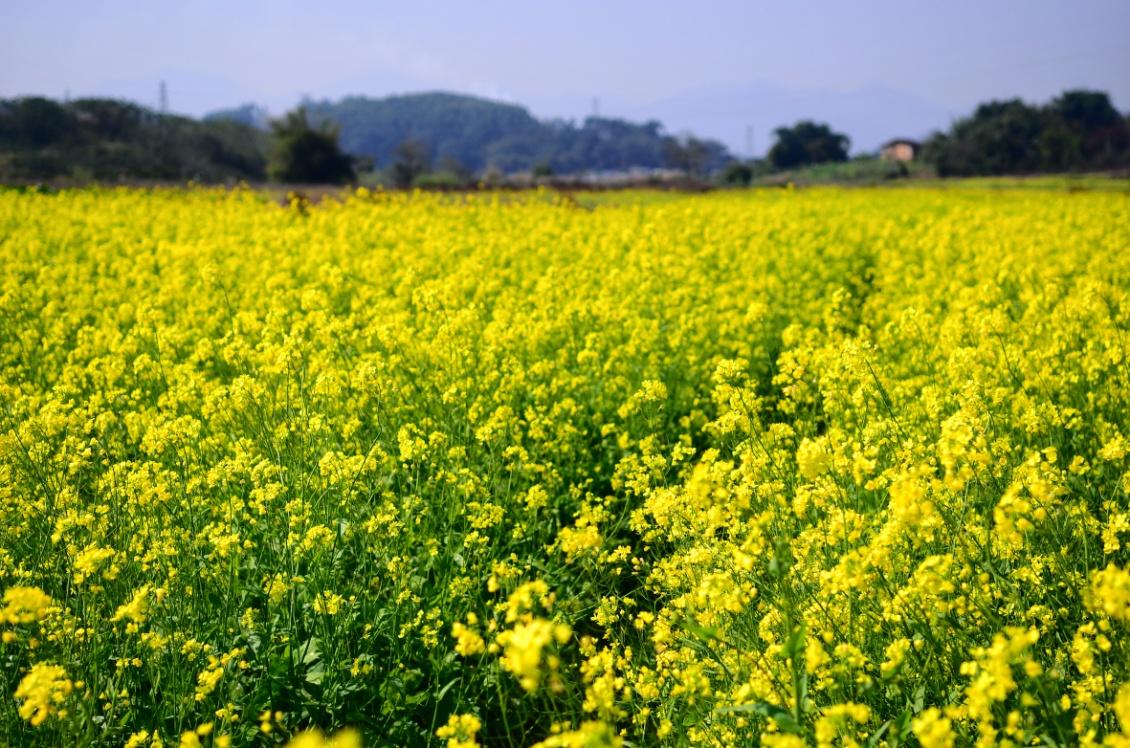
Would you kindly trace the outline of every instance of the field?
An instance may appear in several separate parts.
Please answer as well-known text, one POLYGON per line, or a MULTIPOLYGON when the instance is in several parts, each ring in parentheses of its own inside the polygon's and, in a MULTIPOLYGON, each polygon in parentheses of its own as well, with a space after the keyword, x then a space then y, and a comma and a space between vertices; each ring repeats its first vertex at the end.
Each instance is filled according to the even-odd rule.
POLYGON ((281 204, 248 189, 0 191, 0 744, 131 746, 319 746, 525 746, 1130 745, 1130 197, 1125 191, 1000 184, 851 190, 824 188, 683 195, 609 193, 591 201, 544 192, 434 196, 359 192, 345 199, 281 204))

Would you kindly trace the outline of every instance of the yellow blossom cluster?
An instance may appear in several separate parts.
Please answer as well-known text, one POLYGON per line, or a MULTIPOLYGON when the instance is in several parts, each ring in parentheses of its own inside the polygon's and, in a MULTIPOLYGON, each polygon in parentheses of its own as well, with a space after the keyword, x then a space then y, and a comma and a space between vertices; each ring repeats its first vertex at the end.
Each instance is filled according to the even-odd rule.
POLYGON ((282 201, 249 189, 0 190, 0 686, 0 741, 15 745, 202 746, 508 745, 594 746, 1130 745, 1130 196, 1118 182, 1069 191, 1054 183, 971 183, 884 189, 810 189, 677 194, 395 194, 357 190, 315 203, 295 194, 282 201))
POLYGON ((436 736, 446 741, 446 748, 477 748, 479 744, 476 739, 476 735, 482 727, 481 721, 474 714, 452 714, 447 723, 436 731, 436 736))

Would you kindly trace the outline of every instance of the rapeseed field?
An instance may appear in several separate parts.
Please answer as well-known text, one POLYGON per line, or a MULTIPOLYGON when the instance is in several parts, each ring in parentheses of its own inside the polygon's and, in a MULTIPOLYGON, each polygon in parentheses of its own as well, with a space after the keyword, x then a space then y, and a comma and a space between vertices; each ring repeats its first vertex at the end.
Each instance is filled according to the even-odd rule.
POLYGON ((783 190, 689 196, 615 195, 589 201, 541 193, 444 196, 356 193, 337 201, 278 203, 252 191, 100 189, 0 193, 0 743, 53 746, 582 746, 1130 745, 1130 199, 1125 192, 966 186, 875 190, 783 190))

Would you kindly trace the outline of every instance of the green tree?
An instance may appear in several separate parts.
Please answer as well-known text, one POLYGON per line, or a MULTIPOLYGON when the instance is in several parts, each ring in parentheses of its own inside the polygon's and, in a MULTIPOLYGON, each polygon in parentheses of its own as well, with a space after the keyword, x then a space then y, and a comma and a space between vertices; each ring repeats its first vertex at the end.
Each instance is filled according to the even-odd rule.
POLYGON ((273 181, 314 184, 321 183, 341 184, 354 181, 356 177, 351 160, 339 147, 337 129, 325 123, 316 127, 310 123, 305 107, 299 107, 270 125, 275 138, 275 144, 268 166, 268 174, 273 181))
POLYGON ((1034 107, 1018 99, 986 102, 978 106, 971 116, 957 120, 947 133, 935 133, 924 146, 923 159, 933 163, 940 176, 991 175, 1124 168, 1130 164, 1130 128, 1104 92, 1073 90, 1063 93, 1047 105, 1034 107))
POLYGON ((664 140, 665 159, 668 166, 683 171, 689 176, 701 178, 705 176, 711 163, 712 157, 711 143, 688 134, 681 137, 669 137, 664 140))
POLYGON ((410 187, 420 176, 427 173, 430 169, 430 155, 425 144, 418 140, 409 138, 402 141, 397 147, 394 152, 393 162, 390 168, 390 176, 394 185, 400 188, 410 187))
POLYGON ((1107 168, 1126 164, 1130 149, 1130 131, 1125 120, 1111 102, 1108 94, 1104 92, 1084 90, 1071 90, 1063 93, 1051 102, 1049 110, 1079 141, 1079 158, 1090 168, 1107 168))
MULTIPOLYGON (((1044 168, 1039 139, 1047 128, 1044 112, 1017 99, 993 101, 980 104, 971 117, 956 121, 949 134, 933 136, 924 146, 925 159, 935 164, 940 176, 952 176, 984 174, 1030 173, 1044 168)), ((1044 151, 1058 159, 1071 148, 1071 143, 1063 138, 1061 132, 1044 144, 1044 151)))
POLYGON ((789 169, 812 164, 831 162, 842 162, 847 160, 850 140, 845 134, 835 132, 826 124, 805 120, 797 123, 792 127, 780 127, 773 131, 776 139, 768 154, 769 161, 776 169, 789 169))
POLYGON ((747 186, 752 182, 753 176, 753 169, 750 164, 739 161, 734 161, 723 170, 719 178, 720 182, 725 185, 732 186, 747 186))
POLYGON ((1072 90, 1064 92, 1052 102, 1051 109, 1061 117, 1068 126, 1081 130, 1086 130, 1116 126, 1121 119, 1120 113, 1114 108, 1107 93, 1087 90, 1072 90))
POLYGON ((78 129, 72 114, 60 104, 42 97, 28 97, 8 102, 0 102, 0 145, 12 147, 40 148, 61 143, 74 137, 78 129))

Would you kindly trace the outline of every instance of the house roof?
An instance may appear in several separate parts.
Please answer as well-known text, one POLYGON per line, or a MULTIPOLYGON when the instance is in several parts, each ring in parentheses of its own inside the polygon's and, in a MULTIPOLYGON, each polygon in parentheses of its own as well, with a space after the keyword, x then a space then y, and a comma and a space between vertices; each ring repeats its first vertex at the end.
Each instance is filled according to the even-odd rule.
POLYGON ((905 144, 917 149, 921 147, 921 142, 907 138, 894 138, 882 144, 881 148, 886 148, 901 144, 905 144))

